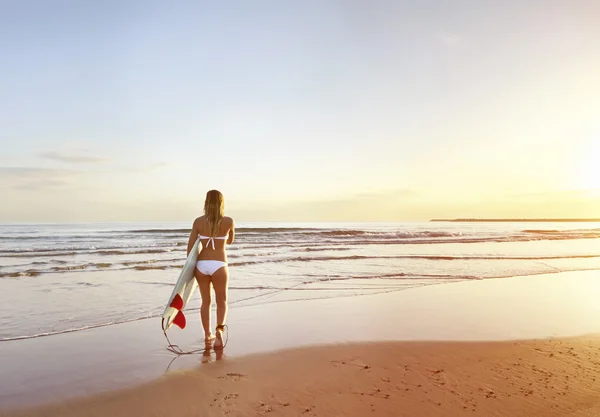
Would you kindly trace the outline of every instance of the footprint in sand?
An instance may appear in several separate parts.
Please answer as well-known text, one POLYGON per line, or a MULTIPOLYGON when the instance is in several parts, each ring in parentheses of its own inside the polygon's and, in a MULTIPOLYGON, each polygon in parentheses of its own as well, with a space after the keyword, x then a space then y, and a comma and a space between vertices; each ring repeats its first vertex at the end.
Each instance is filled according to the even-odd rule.
POLYGON ((227 373, 226 375, 218 377, 220 378, 218 379, 229 379, 235 382, 237 382, 242 379, 242 378, 247 376, 247 375, 239 373, 227 373))
MULTIPOLYGON (((273 406, 264 401, 260 401, 258 406, 257 406, 259 414, 257 415, 263 416, 274 411, 273 406)), ((275 402, 277 406, 285 407, 289 407, 290 403, 287 401, 281 401, 277 399, 274 395, 271 395, 271 399, 275 402)))
POLYGON ((365 369, 369 369, 372 368, 368 365, 358 360, 354 359, 349 359, 345 360, 332 360, 329 362, 335 366, 339 366, 346 365, 354 366, 365 369))
POLYGON ((308 413, 312 411, 313 410, 315 406, 314 405, 310 405, 312 406, 305 407, 303 412, 302 414, 308 413))
POLYGON ((236 409, 237 403, 236 399, 238 398, 239 394, 235 393, 231 393, 227 394, 221 398, 219 398, 222 392, 218 391, 215 398, 213 398, 213 402, 210 405, 210 407, 217 407, 222 409, 223 414, 228 415, 236 409))

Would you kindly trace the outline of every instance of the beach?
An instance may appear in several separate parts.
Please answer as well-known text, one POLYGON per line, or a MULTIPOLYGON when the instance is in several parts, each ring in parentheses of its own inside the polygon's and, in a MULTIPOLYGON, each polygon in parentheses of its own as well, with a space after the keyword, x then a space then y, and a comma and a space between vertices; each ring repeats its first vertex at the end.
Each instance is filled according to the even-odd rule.
POLYGON ((298 349, 225 361, 221 364, 165 377, 142 386, 64 403, 16 415, 73 416, 176 416, 218 416, 229 415, 268 416, 358 416, 371 415, 394 416, 594 416, 600 411, 600 400, 597 395, 600 381, 600 337, 594 337, 523 342, 477 343, 380 342, 298 349))
POLYGON ((600 1, 273 1, 269 2, 61 1, 3 1, 0 10, 1 89, 0 218, 0 417, 232 417, 236 416, 353 417, 600 417, 600 63, 600 1))
MULTIPOLYGON (((453 225, 440 224, 344 225, 243 225, 230 252, 230 286, 227 345, 224 351, 177 356, 170 352, 160 326, 160 315, 184 258, 182 247, 187 231, 178 225, 121 225, 13 227, 2 231, 3 240, 0 287, 0 414, 5 415, 79 416, 84 415, 245 415, 536 416, 596 416, 600 362, 599 243, 597 225, 453 225)), ((187 352, 204 347, 196 294, 186 312, 188 327, 169 329, 169 339, 187 352)))
MULTIPOLYGON (((230 318, 230 342, 222 354, 175 356, 168 351, 157 320, 148 320, 42 338, 0 344, 0 364, 3 370, 1 403, 6 415, 177 415, 403 415, 591 416, 598 412, 600 381, 600 309, 595 296, 600 285, 595 272, 579 272, 554 275, 466 282, 412 289, 397 293, 328 300, 311 300, 285 305, 250 307, 230 318)), ((173 341, 187 348, 201 347, 200 327, 193 319, 188 329, 171 331, 173 341)))

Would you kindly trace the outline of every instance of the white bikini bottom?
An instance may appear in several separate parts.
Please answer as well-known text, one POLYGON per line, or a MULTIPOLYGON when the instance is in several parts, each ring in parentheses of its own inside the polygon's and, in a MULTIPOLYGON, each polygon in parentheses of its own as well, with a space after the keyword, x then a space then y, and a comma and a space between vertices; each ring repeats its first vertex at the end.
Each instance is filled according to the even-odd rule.
POLYGON ((196 267, 200 273, 205 275, 212 276, 216 271, 225 266, 227 266, 226 262, 215 260, 201 260, 197 262, 196 267))

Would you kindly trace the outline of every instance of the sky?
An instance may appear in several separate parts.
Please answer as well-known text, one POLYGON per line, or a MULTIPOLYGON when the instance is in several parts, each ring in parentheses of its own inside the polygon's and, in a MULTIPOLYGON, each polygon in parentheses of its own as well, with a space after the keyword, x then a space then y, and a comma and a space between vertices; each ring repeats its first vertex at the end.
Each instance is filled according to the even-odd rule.
POLYGON ((227 213, 242 221, 410 221, 462 217, 600 217, 600 2, 593 0, 412 1, 392 0, 241 0, 228 2, 131 0, 92 2, 48 0, 0 0, 0 222, 186 221, 201 215, 205 193, 212 188, 224 193, 227 213))

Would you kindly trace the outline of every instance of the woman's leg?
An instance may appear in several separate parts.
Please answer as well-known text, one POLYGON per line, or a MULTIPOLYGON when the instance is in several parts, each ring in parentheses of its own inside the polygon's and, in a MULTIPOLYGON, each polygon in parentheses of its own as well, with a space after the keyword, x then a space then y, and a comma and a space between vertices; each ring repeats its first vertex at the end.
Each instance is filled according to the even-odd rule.
POLYGON ((195 272, 195 277, 197 281, 199 288, 202 302, 200 310, 201 321, 205 334, 205 340, 210 341, 212 337, 210 321, 210 311, 212 299, 211 296, 211 277, 203 274, 202 275, 196 267, 195 272))
MULTIPOLYGON (((227 312, 228 272, 228 267, 224 266, 218 270, 212 275, 211 279, 215 293, 216 303, 217 309, 216 313, 217 317, 217 326, 221 326, 225 324, 227 312)), ((214 346, 216 348, 224 347, 222 337, 223 332, 222 328, 217 328, 216 335, 216 340, 214 346)))

